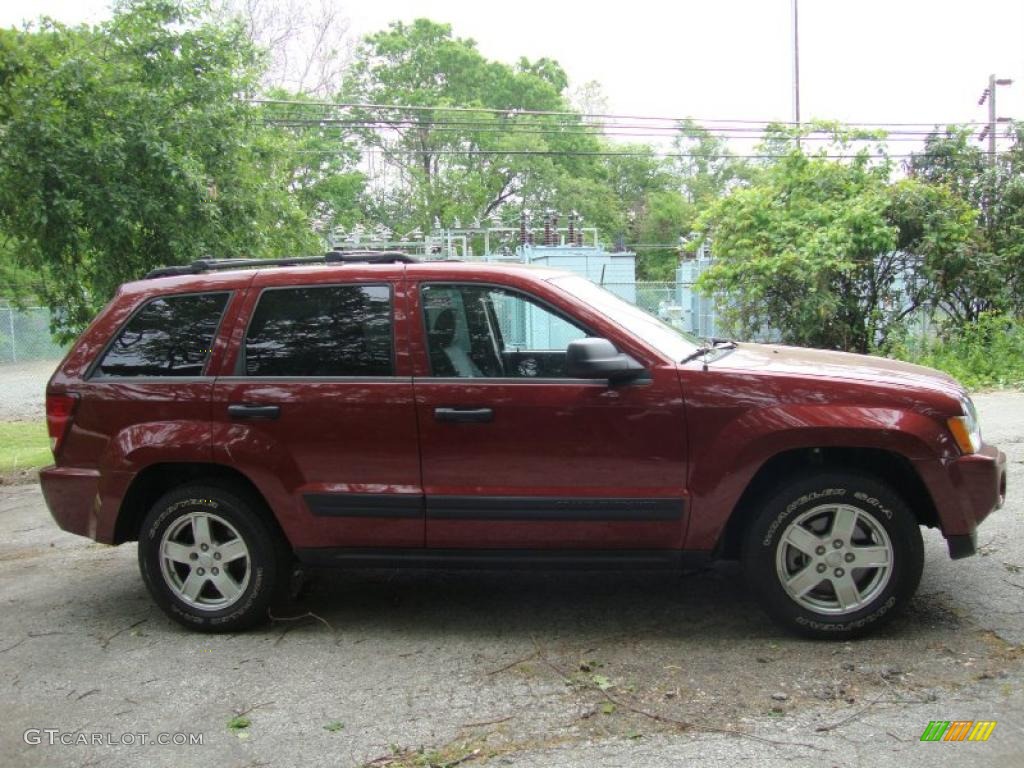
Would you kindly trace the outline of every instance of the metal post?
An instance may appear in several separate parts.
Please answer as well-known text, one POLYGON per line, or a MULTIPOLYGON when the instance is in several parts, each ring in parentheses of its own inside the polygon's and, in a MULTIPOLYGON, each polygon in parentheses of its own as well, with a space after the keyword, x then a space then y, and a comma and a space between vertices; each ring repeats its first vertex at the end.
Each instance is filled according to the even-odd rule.
POLYGON ((14 311, 13 307, 8 307, 9 327, 11 342, 11 348, 12 364, 17 362, 15 333, 14 332, 14 319, 13 315, 14 311))
POLYGON ((798 128, 801 122, 800 111, 800 80, 799 57, 799 34, 798 11, 798 0, 792 0, 793 44, 793 110, 794 122, 798 128))
POLYGON ((995 167, 997 156, 997 126, 1000 120, 997 115, 996 102, 996 87, 1012 85, 1013 80, 1008 78, 998 78, 993 74, 989 76, 988 86, 982 94, 978 101, 978 106, 988 103, 988 121, 978 137, 979 141, 983 141, 987 137, 990 163, 995 167))
POLYGON ((993 73, 989 79, 988 104, 988 135, 990 162, 994 165, 996 161, 996 132, 997 128, 996 95, 996 77, 993 73))

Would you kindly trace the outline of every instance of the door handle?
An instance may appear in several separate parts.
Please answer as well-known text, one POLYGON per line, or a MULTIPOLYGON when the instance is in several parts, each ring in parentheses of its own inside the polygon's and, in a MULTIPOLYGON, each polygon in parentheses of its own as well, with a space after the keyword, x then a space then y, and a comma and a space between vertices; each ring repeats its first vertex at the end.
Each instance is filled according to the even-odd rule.
POLYGON ((493 410, 490 408, 469 408, 447 407, 439 407, 434 409, 434 419, 441 422, 466 423, 474 422, 481 423, 487 423, 493 421, 493 410))
POLYGON ((276 405, 234 404, 228 404, 228 416, 235 419, 264 420, 270 420, 277 419, 280 414, 280 407, 276 405))

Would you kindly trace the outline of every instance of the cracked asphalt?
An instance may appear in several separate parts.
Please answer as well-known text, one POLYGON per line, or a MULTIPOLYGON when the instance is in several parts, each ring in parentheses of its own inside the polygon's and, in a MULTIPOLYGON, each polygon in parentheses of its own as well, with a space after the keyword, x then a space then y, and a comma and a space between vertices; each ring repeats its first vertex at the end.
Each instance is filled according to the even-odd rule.
POLYGON ((728 564, 674 578, 659 574, 408 572, 323 573, 288 615, 245 635, 193 635, 167 619, 152 605, 138 574, 133 545, 109 548, 58 531, 34 486, 0 487, 0 766, 173 766, 213 763, 222 766, 557 766, 802 765, 847 766, 1024 765, 1024 394, 996 393, 976 396, 987 440, 1001 446, 1010 459, 1008 504, 981 527, 979 557, 950 562, 940 535, 926 530, 926 568, 918 595, 909 613, 874 637, 846 644, 799 641, 775 629, 746 594, 736 567, 728 564), (923 743, 918 740, 929 720, 997 720, 987 743, 923 743), (141 745, 139 735, 200 734, 202 745, 141 745), (56 729, 52 746, 46 733, 24 735, 27 729, 56 729), (73 743, 84 735, 100 744, 73 743))

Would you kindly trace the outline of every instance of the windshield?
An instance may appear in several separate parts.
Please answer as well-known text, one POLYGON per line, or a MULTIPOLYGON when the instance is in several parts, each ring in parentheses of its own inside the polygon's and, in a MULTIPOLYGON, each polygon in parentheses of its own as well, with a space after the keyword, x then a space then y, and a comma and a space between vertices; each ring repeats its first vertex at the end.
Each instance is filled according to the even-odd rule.
POLYGON ((698 349, 701 343, 695 338, 681 331, 603 288, 582 277, 571 275, 550 279, 551 283, 591 306, 625 329, 643 340, 671 359, 678 362, 698 349))

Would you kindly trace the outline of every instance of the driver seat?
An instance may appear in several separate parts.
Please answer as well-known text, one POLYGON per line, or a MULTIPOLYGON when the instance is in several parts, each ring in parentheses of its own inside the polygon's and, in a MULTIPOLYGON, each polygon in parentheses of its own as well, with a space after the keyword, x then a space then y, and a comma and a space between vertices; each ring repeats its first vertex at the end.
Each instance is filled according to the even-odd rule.
POLYGON ((467 351, 457 344, 455 339, 456 325, 456 316, 454 310, 448 308, 441 311, 435 319, 428 339, 432 367, 435 375, 468 378, 483 377, 483 374, 470 357, 467 351))

